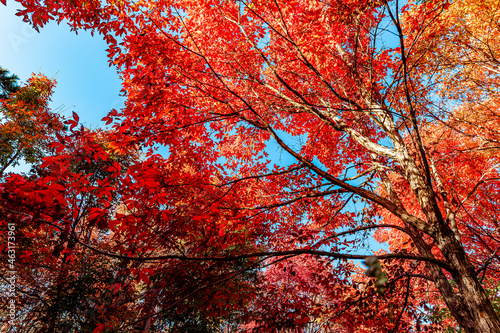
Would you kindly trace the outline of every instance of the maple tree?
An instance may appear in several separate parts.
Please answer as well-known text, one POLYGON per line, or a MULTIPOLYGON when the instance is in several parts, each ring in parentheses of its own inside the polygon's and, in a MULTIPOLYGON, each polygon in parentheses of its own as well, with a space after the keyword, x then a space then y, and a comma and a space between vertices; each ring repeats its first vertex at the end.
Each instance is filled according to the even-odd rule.
POLYGON ((24 87, 17 86, 16 77, 7 75, 7 71, 0 68, 0 76, 2 91, 5 98, 0 97, 0 111, 2 118, 0 129, 1 142, 0 147, 0 177, 8 167, 18 165, 23 159, 25 163, 33 163, 42 159, 49 143, 56 133, 62 131, 63 125, 58 114, 51 111, 48 106, 55 82, 42 75, 33 74, 24 87))
MULTIPOLYGON (((99 134, 78 126, 78 115, 66 121, 69 129, 49 145, 53 152, 38 165, 38 173, 30 176, 10 175, 2 186, 2 222, 16 221, 26 238, 22 264, 40 266, 51 296, 44 296, 48 326, 36 326, 40 331, 53 329, 72 316, 88 318, 71 327, 93 331, 204 331, 221 329, 371 332, 407 330, 436 332, 461 328, 467 332, 499 332, 499 241, 499 178, 498 43, 498 1, 445 0, 411 1, 401 7, 398 1, 336 0, 244 1, 52 1, 22 0, 20 15, 38 29, 50 20, 68 21, 73 30, 89 29, 102 35, 107 42, 110 64, 118 67, 127 99, 124 109, 111 111, 103 120, 112 128, 99 134), (76 287, 66 294, 59 292, 78 275, 89 292, 107 300, 53 311, 63 298, 82 296, 76 287), (388 243, 388 252, 369 250, 371 231, 377 239, 388 243), (43 255, 34 259, 29 252, 35 242, 43 255), (101 263, 93 270, 87 269, 87 260, 101 263), (369 271, 352 261, 364 259, 369 271), (106 282, 93 277, 110 275, 106 282)), ((27 269, 22 276, 28 286, 36 281, 27 269)))

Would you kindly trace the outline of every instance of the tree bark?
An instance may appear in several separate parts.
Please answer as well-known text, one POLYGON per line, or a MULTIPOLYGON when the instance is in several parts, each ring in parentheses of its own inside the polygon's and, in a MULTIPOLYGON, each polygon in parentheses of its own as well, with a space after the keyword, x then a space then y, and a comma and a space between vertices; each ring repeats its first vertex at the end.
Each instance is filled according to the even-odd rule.
MULTIPOLYGON (((404 165, 408 168, 407 174, 411 180, 410 185, 418 200, 423 212, 432 228, 436 232, 432 235, 444 257, 454 270, 450 272, 460 292, 459 300, 451 296, 449 283, 444 283, 444 275, 440 268, 427 264, 436 285, 440 291, 447 305, 460 326, 467 332, 487 333, 492 332, 500 332, 500 320, 479 281, 474 267, 471 263, 462 245, 457 239, 455 234, 443 218, 433 194, 428 187, 413 161, 406 160, 404 165)), ((422 255, 431 255, 430 248, 428 252, 418 240, 416 244, 422 255)), ((423 241, 422 237, 415 237, 423 241)))
MULTIPOLYGON (((453 289, 442 269, 437 265, 430 262, 425 262, 426 266, 434 283, 439 291, 454 318, 455 318, 461 327, 467 332, 476 332, 475 327, 475 322, 466 305, 458 296, 453 289)), ((403 221, 408 232, 420 254, 425 257, 434 258, 431 249, 426 243, 422 237, 421 232, 408 222, 403 221)), ((383 168, 379 168, 378 171, 382 184, 391 201, 402 207, 404 207, 386 172, 383 168)), ((372 158, 377 164, 378 162, 377 158, 374 154, 372 158)))
POLYGON ((455 235, 447 225, 442 225, 440 229, 440 235, 436 240, 444 256, 447 260, 455 269, 452 273, 453 278, 456 282, 464 303, 468 309, 474 321, 475 326, 475 330, 470 332, 500 332, 500 319, 494 310, 492 305, 478 279, 476 271, 474 267, 470 262, 462 245, 456 241, 455 235))

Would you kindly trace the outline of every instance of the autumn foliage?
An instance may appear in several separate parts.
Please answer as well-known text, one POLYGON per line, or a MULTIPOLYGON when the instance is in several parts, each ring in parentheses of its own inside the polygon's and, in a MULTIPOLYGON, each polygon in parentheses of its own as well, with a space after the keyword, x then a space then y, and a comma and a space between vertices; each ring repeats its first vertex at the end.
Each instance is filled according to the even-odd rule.
MULTIPOLYGON (((35 75, 24 89, 39 92, 31 99, 18 92, 2 103, 13 121, 2 123, 0 159, 6 166, 17 150, 24 153, 34 168, 29 174, 3 173, 0 188, 0 215, 2 244, 7 244, 7 225, 16 225, 18 290, 16 326, 6 321, 3 329, 14 332, 453 332, 499 332, 500 160, 499 66, 500 10, 497 1, 447 0, 411 1, 401 7, 398 1, 339 0, 213 1, 204 0, 108 1, 55 1, 19 0, 23 8, 18 14, 39 30, 49 21, 67 22, 73 30, 88 29, 102 36, 108 44, 109 63, 120 71, 127 100, 124 107, 105 114, 103 130, 90 130, 80 125, 77 113, 61 121, 49 112, 47 104, 53 82, 35 75), (34 128, 26 133, 24 122, 34 128)), ((3 282, 9 271, 2 267, 3 282)))

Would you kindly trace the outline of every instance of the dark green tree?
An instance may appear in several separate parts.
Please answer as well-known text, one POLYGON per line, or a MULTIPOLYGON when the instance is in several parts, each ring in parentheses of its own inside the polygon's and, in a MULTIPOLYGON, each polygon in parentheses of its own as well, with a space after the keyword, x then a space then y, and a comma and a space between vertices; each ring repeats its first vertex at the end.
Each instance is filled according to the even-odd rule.
POLYGON ((9 74, 8 70, 2 67, 0 67, 0 99, 4 99, 8 98, 11 94, 17 92, 20 88, 18 82, 19 79, 17 75, 13 74, 9 74))

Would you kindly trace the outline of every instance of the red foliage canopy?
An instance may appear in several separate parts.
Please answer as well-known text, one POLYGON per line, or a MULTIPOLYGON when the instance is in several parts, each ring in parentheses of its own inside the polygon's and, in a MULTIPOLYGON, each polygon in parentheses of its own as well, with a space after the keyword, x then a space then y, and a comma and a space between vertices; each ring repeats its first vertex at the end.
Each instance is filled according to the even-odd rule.
POLYGON ((20 0, 24 8, 19 14, 38 29, 50 20, 68 21, 73 30, 89 29, 102 35, 108 44, 110 64, 119 68, 127 101, 124 109, 111 111, 103 120, 112 128, 94 132, 79 126, 76 113, 50 146, 55 152, 38 163, 37 174, 5 176, 2 186, 1 219, 3 226, 14 224, 19 245, 20 294, 18 316, 26 316, 20 330, 47 331, 191 332, 220 330, 376 332, 406 330, 435 332, 461 327, 467 332, 500 332, 498 312, 499 178, 498 44, 498 8, 493 1, 411 1, 401 9, 397 2, 357 0, 231 1, 54 1, 20 0), (370 252, 372 230, 379 239, 389 243, 389 251, 370 252), (369 269, 366 274, 358 263, 364 259, 369 269), (88 294, 85 303, 75 301, 88 294))

